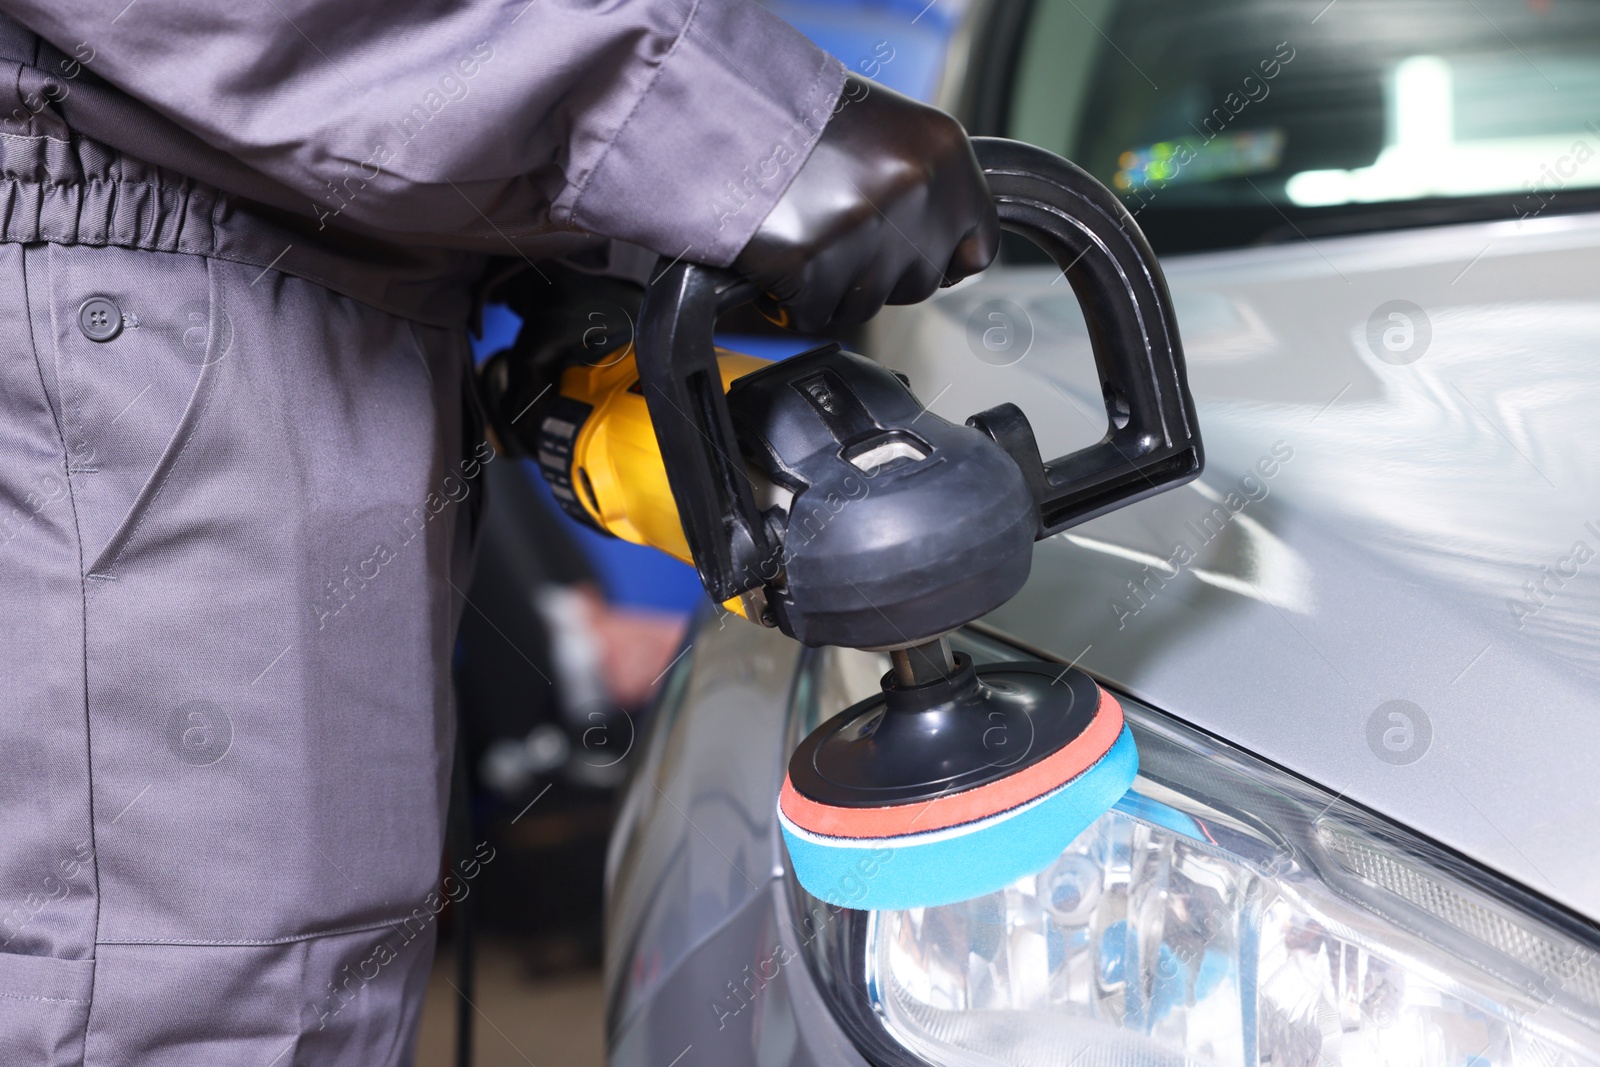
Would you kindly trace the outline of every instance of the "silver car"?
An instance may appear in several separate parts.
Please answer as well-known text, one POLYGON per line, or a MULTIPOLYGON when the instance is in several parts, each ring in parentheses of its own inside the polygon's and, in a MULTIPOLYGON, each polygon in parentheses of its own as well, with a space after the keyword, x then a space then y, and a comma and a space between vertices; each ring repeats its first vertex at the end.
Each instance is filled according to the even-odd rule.
MULTIPOLYGON (((1123 700, 1143 761, 1135 787, 1044 871, 993 895, 946 907, 882 913, 833 908, 809 898, 791 878, 774 811, 788 753, 809 729, 874 690, 886 663, 865 651, 801 648, 778 633, 708 612, 667 680, 629 786, 610 854, 607 975, 610 1060, 620 1067, 725 1065, 1531 1065, 1600 1064, 1600 303, 1600 5, 1563 0, 1044 0, 977 4, 952 15, 936 98, 977 132, 1018 136, 1070 156, 1117 190, 1161 254, 1180 323, 1209 463, 1201 480, 1038 543, 1027 589, 954 639, 980 662, 1033 657, 1083 666, 1123 700)), ((927 407, 954 421, 1009 399, 1024 408, 1050 456, 1099 440, 1108 426, 1081 313, 1057 269, 1010 245, 995 268, 916 307, 888 309, 858 348, 909 376, 927 407)))

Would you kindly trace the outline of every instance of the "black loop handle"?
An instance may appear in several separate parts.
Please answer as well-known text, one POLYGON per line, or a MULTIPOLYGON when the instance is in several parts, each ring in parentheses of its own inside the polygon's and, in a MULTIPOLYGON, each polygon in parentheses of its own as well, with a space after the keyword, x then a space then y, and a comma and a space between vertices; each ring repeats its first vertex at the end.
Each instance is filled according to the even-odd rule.
MULTIPOLYGON (((973 416, 967 423, 995 440, 1021 466, 1039 509, 1039 538, 1194 478, 1203 466, 1203 453, 1171 301, 1155 255, 1133 219, 1113 194, 1080 167, 1033 145, 997 138, 974 138, 972 144, 995 199, 1002 225, 1039 245, 1063 271, 1085 314, 1108 414, 1109 430, 1101 442, 1070 455, 1042 463, 1032 429, 1018 407, 1008 403, 973 416)), ((780 549, 764 527, 736 441, 715 356, 712 333, 719 315, 756 299, 758 288, 731 272, 680 261, 667 268, 649 287, 640 316, 637 347, 642 386, 691 553, 707 592, 720 603, 761 585, 780 549)))
POLYGON ((649 287, 641 309, 636 348, 641 385, 690 551, 707 594, 720 603, 761 585, 777 549, 762 522, 739 451, 720 376, 713 340, 716 319, 725 312, 753 301, 760 293, 754 284, 731 272, 680 261, 665 271, 649 287))
POLYGON ((1095 446, 1043 463, 1031 428, 1017 406, 1007 403, 974 416, 967 422, 998 442, 1021 465, 1040 508, 1040 538, 1196 477, 1203 467, 1203 452, 1172 303, 1158 261, 1136 222, 1111 191, 1075 164, 1036 146, 1000 138, 974 138, 972 144, 992 192, 1003 227, 1026 237, 1046 252, 1068 279, 1085 316, 1108 417, 1108 432, 1095 446))

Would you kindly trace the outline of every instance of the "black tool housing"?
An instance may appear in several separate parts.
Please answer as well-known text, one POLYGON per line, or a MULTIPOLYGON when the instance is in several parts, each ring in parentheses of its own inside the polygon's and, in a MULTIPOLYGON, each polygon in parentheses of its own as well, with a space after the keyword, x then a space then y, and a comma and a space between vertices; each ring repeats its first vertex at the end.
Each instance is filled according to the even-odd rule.
POLYGON ((1028 577, 1037 513, 1021 471, 1005 452, 973 428, 953 424, 925 410, 900 378, 872 361, 829 344, 736 380, 727 396, 742 456, 791 498, 766 512, 768 528, 781 548, 761 576, 775 624, 805 644, 881 647, 908 643, 951 630, 1005 603, 1028 577))

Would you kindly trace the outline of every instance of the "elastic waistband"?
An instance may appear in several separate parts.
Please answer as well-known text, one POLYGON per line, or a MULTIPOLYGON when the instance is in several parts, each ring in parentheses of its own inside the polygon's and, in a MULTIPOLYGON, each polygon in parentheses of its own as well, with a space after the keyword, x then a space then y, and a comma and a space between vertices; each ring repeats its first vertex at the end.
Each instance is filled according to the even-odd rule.
POLYGON ((476 257, 446 250, 407 250, 347 237, 337 252, 278 219, 274 210, 243 202, 182 176, 143 164, 77 136, 68 142, 45 136, 0 135, 0 242, 115 246, 214 257, 295 275, 402 317, 433 325, 458 327, 467 322, 471 307, 470 278, 478 272, 476 257))
POLYGON ((81 138, 65 141, 46 136, 22 136, 0 133, 0 241, 21 243, 42 242, 133 247, 147 250, 199 254, 252 261, 272 246, 265 231, 250 233, 249 228, 223 225, 229 212, 225 196, 182 177, 146 167, 81 138))

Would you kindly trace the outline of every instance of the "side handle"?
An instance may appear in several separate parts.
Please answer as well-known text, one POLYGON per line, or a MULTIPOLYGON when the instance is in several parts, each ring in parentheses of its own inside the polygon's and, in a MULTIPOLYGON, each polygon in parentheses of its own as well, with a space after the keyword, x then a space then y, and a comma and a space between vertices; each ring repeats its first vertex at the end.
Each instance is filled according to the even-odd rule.
POLYGON ((758 288, 730 272, 679 261, 650 285, 641 309, 637 340, 640 380, 673 495, 695 565, 707 592, 720 603, 760 586, 777 551, 760 516, 736 440, 712 341, 716 319, 724 312, 755 300, 758 288))
POLYGON ((1110 191, 1075 164, 1030 144, 999 138, 974 138, 972 143, 995 200, 1002 226, 1038 244, 1064 273, 1085 315, 1108 418, 1108 432, 1098 443, 1069 455, 1043 462, 1031 427, 1016 405, 1004 404, 974 416, 967 422, 999 443, 1021 467, 1039 506, 1039 539, 1197 477, 1203 468, 1203 451, 1171 300, 1155 254, 1130 214, 1110 191))

